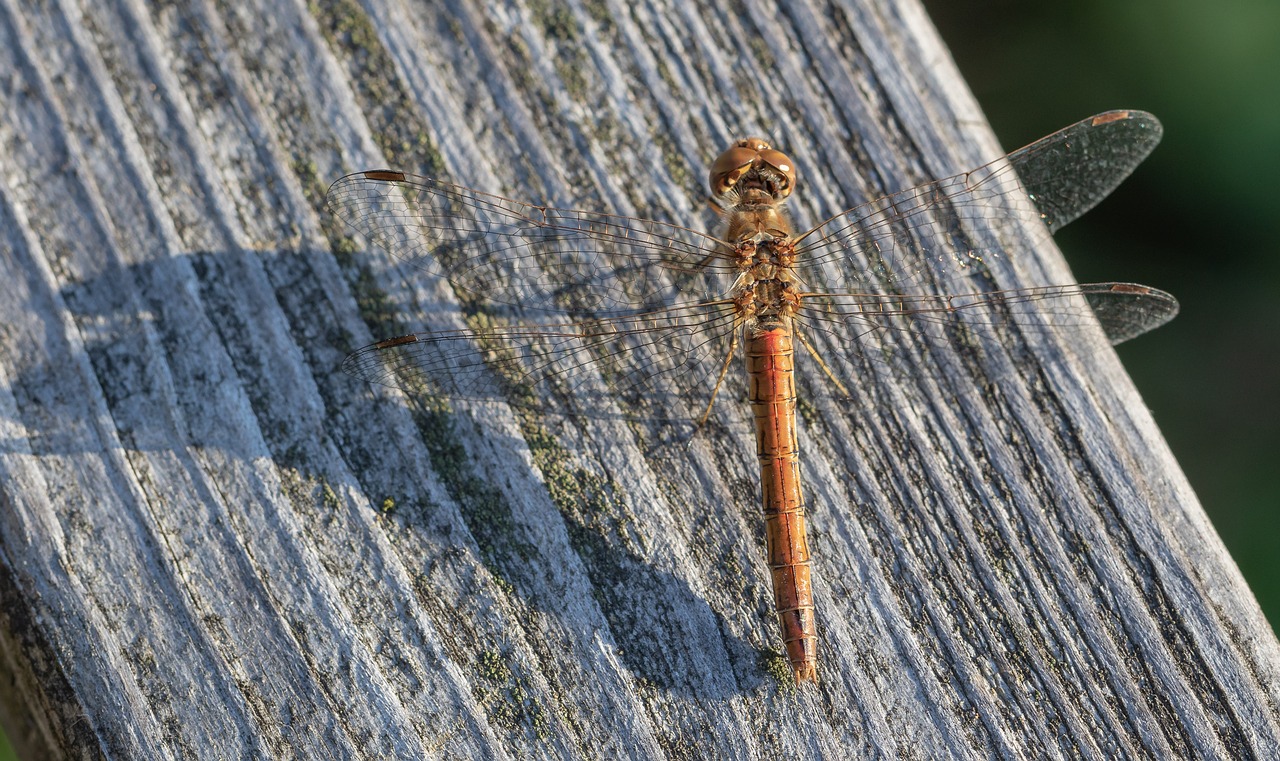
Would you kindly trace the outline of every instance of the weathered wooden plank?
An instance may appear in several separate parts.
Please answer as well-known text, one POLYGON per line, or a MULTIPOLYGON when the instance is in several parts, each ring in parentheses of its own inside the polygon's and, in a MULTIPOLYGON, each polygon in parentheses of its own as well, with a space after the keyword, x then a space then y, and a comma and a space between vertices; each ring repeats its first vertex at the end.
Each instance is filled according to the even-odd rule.
MULTIPOLYGON (((1058 344, 989 353, 976 364, 919 350, 860 379, 851 404, 813 398, 802 423, 821 635, 821 685, 796 692, 789 683, 772 615, 748 414, 730 399, 686 449, 660 424, 544 419, 495 403, 448 410, 355 381, 336 370, 349 349, 418 326, 462 325, 466 306, 446 284, 364 248, 321 207, 326 184, 351 170, 392 165, 512 196, 706 226, 704 166, 734 136, 769 133, 801 166, 796 214, 812 221, 869 198, 983 163, 1001 153, 919 6, 904 3, 429 3, 389 0, 22 4, 0 1, 0 146, 0 471, 4 670, 23 690, 3 700, 5 727, 32 756, 402 757, 1125 756, 1264 756, 1279 745, 1277 642, 1114 356, 1087 330, 1058 344)), ((1015 251, 994 273, 1002 286, 1068 282, 1071 275, 1051 245, 1015 251)))

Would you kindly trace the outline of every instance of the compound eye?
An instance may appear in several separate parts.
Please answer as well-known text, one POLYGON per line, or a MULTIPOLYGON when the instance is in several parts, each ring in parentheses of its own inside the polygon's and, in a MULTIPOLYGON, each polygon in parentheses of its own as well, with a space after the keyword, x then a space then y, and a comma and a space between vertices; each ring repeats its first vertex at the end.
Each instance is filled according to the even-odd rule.
POLYGON ((709 174, 709 182, 712 193, 716 195, 721 195, 728 191, 750 167, 759 153, 753 148, 741 144, 748 141, 742 141, 737 145, 727 150, 718 157, 712 165, 709 174))
POLYGON ((780 151, 767 149, 759 153, 759 159, 783 175, 786 179, 786 185, 784 189, 784 195, 789 194, 796 184, 796 174, 794 165, 790 158, 780 151))

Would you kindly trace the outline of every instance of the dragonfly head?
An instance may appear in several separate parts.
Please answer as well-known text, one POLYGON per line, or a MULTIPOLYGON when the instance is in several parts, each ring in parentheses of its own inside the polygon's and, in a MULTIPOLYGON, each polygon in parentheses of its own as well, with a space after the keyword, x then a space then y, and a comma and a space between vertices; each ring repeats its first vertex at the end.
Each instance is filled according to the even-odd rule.
POLYGON ((723 204, 731 205, 743 202, 755 202, 778 203, 788 197, 795 187, 796 175, 794 164, 789 157, 773 148, 767 141, 761 138, 750 137, 737 142, 719 156, 710 168, 709 183, 713 199, 723 204))

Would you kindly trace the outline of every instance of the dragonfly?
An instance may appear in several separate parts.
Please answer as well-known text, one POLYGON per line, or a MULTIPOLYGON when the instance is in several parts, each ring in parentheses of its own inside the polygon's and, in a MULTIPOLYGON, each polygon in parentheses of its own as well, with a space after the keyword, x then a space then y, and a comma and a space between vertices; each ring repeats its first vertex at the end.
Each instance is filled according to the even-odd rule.
POLYGON ((395 257, 450 282, 466 318, 374 343, 348 355, 341 367, 358 378, 451 400, 498 400, 545 414, 573 417, 596 415, 705 424, 721 392, 747 400, 754 423, 769 571, 782 644, 797 683, 817 681, 818 635, 797 434, 796 358, 806 357, 817 392, 837 400, 851 398, 850 362, 891 362, 894 353, 913 342, 959 344, 984 337, 1035 341, 1038 336, 1101 329, 1112 344, 1127 340, 1171 320, 1179 308, 1175 298, 1155 288, 1124 282, 1052 285, 1009 289, 995 288, 995 263, 1016 258, 1017 240, 1033 242, 1080 216, 1113 190, 1153 150, 1163 131, 1154 115, 1133 110, 1106 112, 1076 123, 984 166, 856 205, 806 230, 795 230, 787 204, 799 181, 794 161, 764 138, 739 139, 709 165, 710 199, 721 220, 715 235, 663 221, 526 203, 397 170, 360 171, 337 180, 326 194, 331 212, 395 257), (729 374, 737 357, 745 362, 744 384, 729 374))

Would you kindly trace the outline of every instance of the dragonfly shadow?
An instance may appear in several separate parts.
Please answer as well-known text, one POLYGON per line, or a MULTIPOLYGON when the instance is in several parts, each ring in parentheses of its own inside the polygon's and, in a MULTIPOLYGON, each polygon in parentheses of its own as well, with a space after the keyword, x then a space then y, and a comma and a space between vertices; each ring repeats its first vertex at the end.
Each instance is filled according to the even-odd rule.
MULTIPOLYGON (((29 309, 42 316, 35 329, 12 340, 7 383, 16 411, 17 433, 0 439, 0 452, 29 452, 38 455, 77 455, 119 449, 135 452, 222 451, 224 463, 269 460, 278 469, 323 476, 335 463, 320 451, 332 441, 375 507, 383 503, 376 487, 404 464, 384 458, 387 433, 376 428, 394 407, 368 389, 368 384, 338 371, 342 358, 360 342, 352 337, 350 312, 314 295, 325 283, 308 270, 307 260, 329 255, 318 251, 203 251, 102 270, 95 275, 33 297, 29 309)), ((657 690, 724 698, 740 692, 736 683, 707 681, 705 665, 731 661, 739 682, 758 672, 759 650, 737 636, 687 578, 655 564, 648 553, 619 539, 608 516, 592 512, 591 500, 557 501, 572 551, 577 555, 622 665, 657 690)), ((484 562, 492 565, 540 610, 565 613, 543 581, 535 581, 540 565, 521 566, 516 545, 500 545, 484 562)), ((661 415, 644 422, 650 452, 684 444, 694 429, 687 418, 663 422, 661 415)), ((480 512, 462 510, 472 533, 484 536, 480 512)), ((634 418, 604 413, 592 419, 634 418)), ((183 460, 193 469, 213 467, 183 460)), ((427 529, 439 531, 438 515, 427 529)), ((400 475, 408 483, 421 474, 400 475)))
POLYGON ((10 451, 28 450, 36 454, 74 454, 118 447, 136 451, 171 450, 187 445, 227 446, 245 456, 243 441, 202 431, 181 413, 192 405, 208 405, 220 396, 216 391, 235 375, 228 363, 214 361, 220 342, 209 330, 200 306, 193 306, 193 264, 200 258, 221 255, 193 253, 125 267, 106 267, 94 276, 62 287, 55 293, 31 289, 30 308, 45 315, 40 327, 44 334, 18 336, 9 381, 23 435, 0 442, 0 448, 10 451))
POLYGON ((21 433, 0 442, 0 449, 45 454, 70 454, 120 448, 137 452, 205 448, 228 452, 241 459, 269 457, 290 447, 289 439, 316 438, 324 414, 315 415, 315 388, 328 402, 354 396, 365 385, 336 371, 345 353, 358 343, 344 325, 351 317, 315 294, 333 286, 311 263, 330 254, 314 250, 192 252, 125 266, 108 267, 53 291, 41 291, 38 280, 29 285, 28 310, 42 316, 34 330, 9 336, 13 349, 7 369, 21 433), (331 375, 342 379, 329 388, 331 375))
POLYGON ((598 534, 594 526, 571 517, 566 519, 572 545, 586 567, 593 595, 607 623, 619 659, 634 676, 655 688, 669 693, 715 699, 728 698, 740 692, 741 682, 761 660, 761 653, 731 631, 720 613, 712 609, 706 599, 690 587, 686 579, 656 566, 640 554, 611 543, 598 534), (725 673, 723 666, 726 659, 739 679, 737 684, 708 676, 725 673))
POLYGON ((761 654, 732 633, 702 593, 694 590, 680 568, 689 570, 688 560, 668 543, 656 542, 655 522, 662 518, 631 499, 634 489, 586 462, 548 442, 549 437, 596 436, 600 434, 548 425, 535 435, 526 429, 520 436, 495 430, 463 430, 462 420, 411 397, 408 402, 424 438, 435 441, 431 462, 455 503, 489 577, 506 581, 497 587, 549 616, 566 617, 565 628, 578 630, 602 624, 607 635, 583 635, 576 646, 605 652, 583 652, 572 656, 587 668, 609 668, 609 661, 619 663, 631 676, 655 689, 705 698, 735 695, 743 678, 718 681, 707 674, 725 674, 726 658, 737 673, 748 674, 761 654), (472 446, 491 449, 502 462, 512 453, 530 448, 546 486, 546 495, 496 487, 494 474, 484 470, 488 455, 469 456, 461 439, 472 441, 472 446), (584 614, 584 604, 597 612, 584 614), (549 539, 548 530, 563 537, 549 539))

